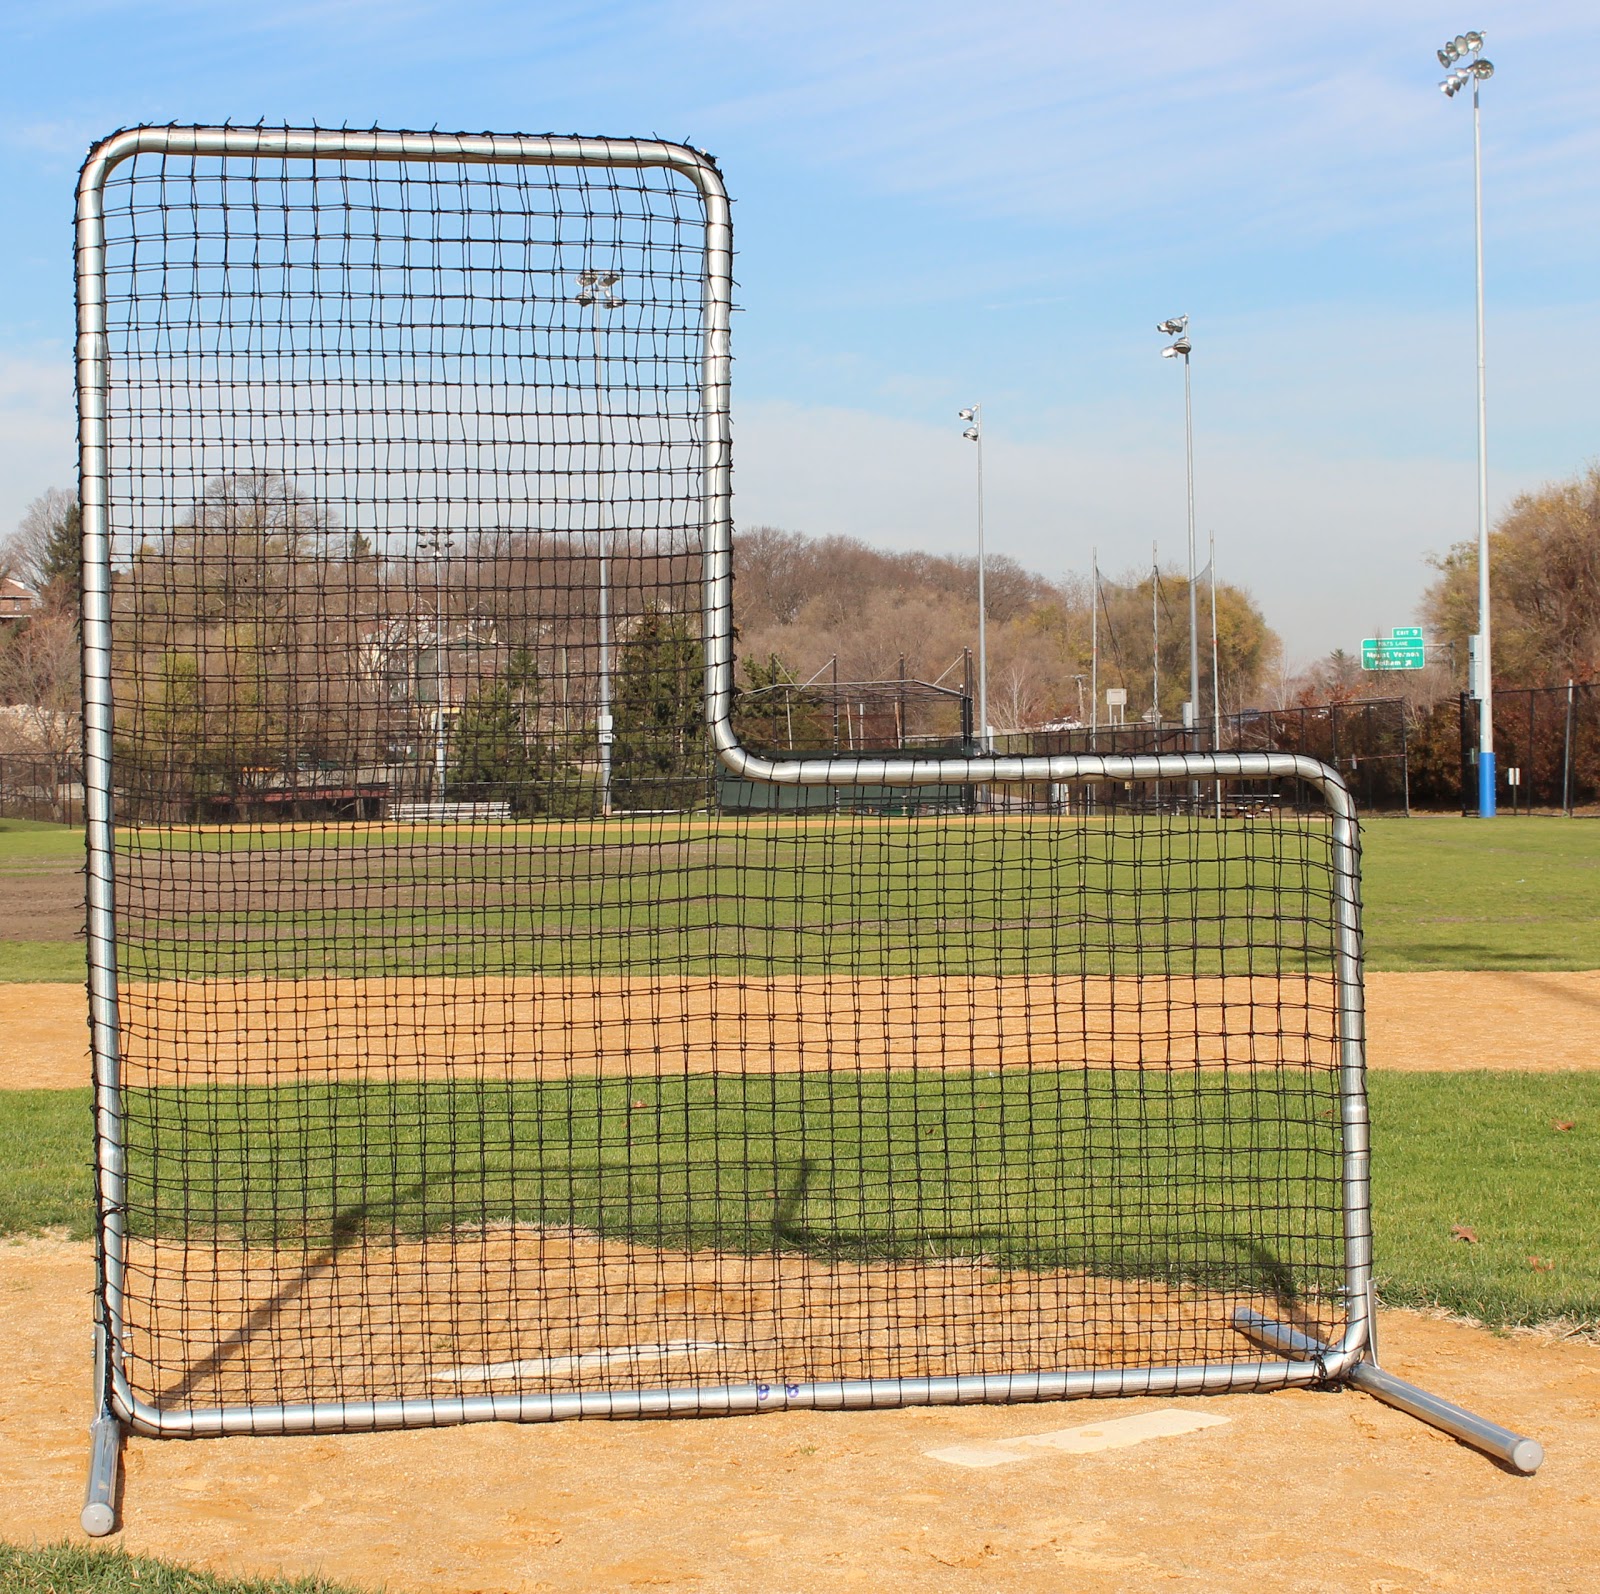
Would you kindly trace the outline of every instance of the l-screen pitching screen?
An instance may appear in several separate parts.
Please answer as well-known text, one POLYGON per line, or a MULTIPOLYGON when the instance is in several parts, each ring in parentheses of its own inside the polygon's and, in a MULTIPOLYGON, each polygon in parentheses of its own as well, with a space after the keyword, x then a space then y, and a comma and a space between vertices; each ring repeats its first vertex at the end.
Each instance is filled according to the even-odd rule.
MULTIPOLYGON (((137 156, 114 168, 104 194, 116 927, 125 1188, 120 1350, 134 1395, 166 1412, 381 1400, 1223 1365, 1248 1384, 1260 1357, 1231 1326, 1240 1305, 1335 1339, 1345 1311, 1333 839, 1327 817, 1289 783, 1249 809, 1174 786, 1031 789, 1008 808, 988 788, 838 788, 782 806, 718 775, 705 735, 705 216, 695 187, 668 169, 284 158, 137 156)), ((755 741, 774 715, 734 708, 755 741)))

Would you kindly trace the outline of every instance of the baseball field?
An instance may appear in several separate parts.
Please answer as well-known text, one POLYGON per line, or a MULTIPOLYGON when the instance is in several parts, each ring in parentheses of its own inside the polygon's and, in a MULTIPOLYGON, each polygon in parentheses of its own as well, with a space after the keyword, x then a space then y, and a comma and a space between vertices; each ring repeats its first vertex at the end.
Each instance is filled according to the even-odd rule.
MULTIPOLYGON (((1385 1364, 1545 1442, 1550 1460, 1525 1480, 1359 1396, 1286 1392, 1192 1402, 1223 1422, 1137 1442, 1095 1435, 1162 1402, 782 1414, 738 1422, 581 1424, 340 1437, 129 1444, 127 1549, 200 1566, 336 1576, 357 1585, 449 1589, 685 1588, 1126 1588, 1160 1580, 1229 1589, 1240 1549, 1282 1588, 1585 1587, 1598 1522, 1584 1472, 1600 1459, 1600 1240, 1593 1222, 1600 1072, 1591 1038, 1600 1001, 1600 850, 1584 822, 1413 820, 1372 821, 1363 833, 1376 1248, 1385 1364), (1362 1509, 1366 1533, 1328 1532, 1329 1494, 1362 1509), (982 1465, 929 1454, 966 1445, 1006 1452, 982 1465)), ((731 946, 693 918, 692 902, 740 889, 709 847, 672 930, 701 997, 666 1015, 683 1062, 643 1096, 633 1078, 513 1076, 475 1090, 465 1112, 416 1025, 366 1034, 328 1017, 360 1008, 364 982, 403 982, 398 1011, 432 1013, 445 989, 509 1036, 556 1002, 572 1057, 596 1058, 607 1036, 664 1014, 638 946, 566 904, 559 974, 541 956, 552 932, 492 851, 455 866, 462 888, 402 968, 363 964, 368 938, 310 883, 367 871, 374 900, 401 905, 440 882, 394 880, 355 830, 295 848, 291 918, 221 830, 162 840, 193 858, 183 893, 144 906, 128 988, 151 1036, 208 1030, 204 1131, 223 1173, 146 1212, 151 1248, 223 1230, 248 1248, 337 1203, 363 1159, 397 1169, 394 1228, 420 1239, 450 1214, 452 1181, 468 1181, 515 1264, 517 1232, 560 1228, 599 1248, 667 1237, 688 1257, 712 1233, 753 1253, 780 1243, 789 1267, 895 1267, 904 1242, 832 1172, 811 1190, 760 1145, 808 1140, 808 1123, 875 1125, 870 1141, 838 1148, 835 1167, 917 1170, 923 1220, 941 1213, 934 1269, 948 1301, 973 1261, 1054 1278, 1049 1206, 1018 1210, 1007 1176, 1060 1112, 1089 1127, 1083 1183, 1114 1191, 1128 1183, 1140 1146, 1119 1139, 1129 1098, 1201 1167, 1235 1127, 1265 1120, 1249 1073, 1203 1016, 1248 963, 1224 940, 1183 974, 1171 1000, 1195 1016, 1192 1071, 1110 1070, 1068 1099, 1060 1081, 1085 1074, 1073 1037, 1030 1024, 1024 977, 1039 929, 1024 922, 976 969, 941 942, 945 888, 912 872, 888 884, 906 922, 889 955, 837 943, 860 1028, 862 976, 898 1011, 931 994, 995 1013, 996 1051, 937 1068, 811 1080, 807 1060, 836 1026, 829 985, 804 937, 803 893, 828 890, 851 860, 799 871, 765 858, 761 889, 797 900, 794 933, 731 946), (272 1054, 248 981, 266 976, 313 1045, 296 1081, 296 1134, 268 1169, 253 1156, 272 1054), (696 1069, 744 966, 759 955, 762 1047, 738 1078, 696 1069), (562 1122, 560 1205, 531 1201, 512 1154, 552 1118, 562 1122), (510 957, 493 967, 465 960, 460 930, 489 914, 510 957), (573 940, 604 949, 575 985, 573 940), (922 1140, 932 1122, 946 1163, 932 1167, 922 1140), (378 1055, 382 1081, 352 1082, 378 1055)), ((83 1020, 80 843, 73 831, 0 823, 0 1293, 6 1336, 24 1370, 0 1391, 0 1536, 15 1545, 4 1587, 79 1588, 59 1551, 21 1552, 72 1530, 89 1412, 89 1097, 83 1020)), ((1295 882, 1280 872, 1264 891, 1247 852, 1225 863, 1196 857, 1173 889, 1260 921, 1295 882)), ((136 1154, 198 1111, 135 1045, 128 1063, 148 1103, 130 1129, 136 1154)), ((1131 928, 1107 916, 1077 968, 1084 1013, 1113 1010, 1131 928)), ((1303 1165, 1327 1130, 1310 1115, 1264 1149, 1254 1175, 1269 1187, 1303 1165)), ((1227 1222, 1203 1207, 1187 1216, 1200 1289, 1207 1265, 1238 1273, 1227 1222)), ((1278 944, 1276 963, 1306 1009, 1324 1000, 1314 947, 1278 944)), ((1016 845, 982 877, 997 903, 1018 889, 1016 845)), ((110 1558, 91 1571, 142 1589, 167 1573, 110 1558)), ((1152 1206, 1133 1242, 1160 1248, 1172 1211, 1152 1206)), ((1105 901, 1141 862, 1104 852, 1105 901)), ((693 1290, 694 1278, 638 1278, 639 1293, 693 1290)), ((1132 1061, 1146 1037, 1119 1034, 1132 1061)))

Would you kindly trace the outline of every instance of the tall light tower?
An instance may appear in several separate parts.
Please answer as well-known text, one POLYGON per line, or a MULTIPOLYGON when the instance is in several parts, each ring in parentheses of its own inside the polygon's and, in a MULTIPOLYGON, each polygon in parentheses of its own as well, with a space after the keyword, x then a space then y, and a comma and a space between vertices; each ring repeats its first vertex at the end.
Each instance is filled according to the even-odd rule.
POLYGON ((970 423, 962 435, 976 446, 977 470, 978 655, 979 659, 978 705, 980 750, 985 753, 991 752, 989 719, 987 707, 986 588, 986 570, 984 520, 983 457, 981 404, 974 404, 960 410, 958 418, 970 423))
POLYGON ((1470 83, 1472 89, 1475 221, 1478 472, 1479 629, 1473 692, 1479 702, 1479 744, 1478 777, 1480 818, 1496 816, 1496 774, 1494 749, 1486 443, 1486 412, 1480 91, 1481 84, 1493 75, 1494 67, 1482 54, 1484 34, 1476 29, 1455 37, 1437 51, 1437 58, 1448 74, 1439 87, 1451 99, 1470 83))
MULTIPOLYGON (((598 468, 607 443, 603 435, 597 440, 596 487, 599 545, 598 631, 599 635, 599 701, 597 719, 601 782, 601 814, 608 818, 611 814, 613 728, 610 655, 609 564, 611 530, 608 476, 598 468)), ((573 302, 590 309, 597 422, 605 413, 601 312, 619 307, 623 302, 616 289, 621 272, 586 269, 578 274, 579 290, 573 302)))
POLYGON ((1189 316, 1183 315, 1158 323, 1158 332, 1175 340, 1161 352, 1163 358, 1182 358, 1185 376, 1185 431, 1188 520, 1188 580, 1190 672, 1188 725, 1191 729, 1191 744, 1197 746, 1199 714, 1199 674, 1198 619, 1196 585, 1196 541, 1193 452, 1192 403, 1190 372, 1191 341, 1188 332, 1189 316))

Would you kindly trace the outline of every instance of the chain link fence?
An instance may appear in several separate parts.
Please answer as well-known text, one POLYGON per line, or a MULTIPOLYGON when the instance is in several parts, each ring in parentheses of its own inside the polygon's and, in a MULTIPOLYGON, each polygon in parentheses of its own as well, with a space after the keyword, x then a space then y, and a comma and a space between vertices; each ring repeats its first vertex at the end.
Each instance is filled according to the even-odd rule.
POLYGON ((82 772, 76 762, 64 764, 29 756, 0 754, 0 819, 21 819, 60 823, 80 823, 82 818, 82 772))
MULTIPOLYGON (((1140 723, 1039 732, 1005 738, 1004 751, 1052 754, 1176 754, 1188 751, 1288 752, 1318 759, 1343 773, 1363 813, 1403 813, 1409 811, 1408 750, 1410 718, 1403 699, 1381 699, 1325 705, 1242 710, 1189 729, 1177 725, 1140 723)), ((1234 801, 1278 801, 1280 795, 1251 782, 1226 782, 1234 801)))
MULTIPOLYGON (((1212 722, 1195 729, 1143 723, 1020 733, 996 739, 1003 752, 1135 754, 1204 750, 1293 752, 1324 761, 1344 774, 1364 814, 1388 814, 1427 811, 1477 812, 1478 703, 1463 695, 1420 710, 1397 698, 1241 711, 1222 716, 1220 739, 1212 722)), ((1495 731, 1501 814, 1600 813, 1600 682, 1548 688, 1496 688, 1495 731)), ((76 762, 62 764, 28 755, 0 754, 0 818, 76 823, 81 821, 81 772, 76 762)), ((413 794, 394 770, 336 771, 361 785, 365 805, 345 805, 350 817, 375 817, 392 802, 413 794)), ((718 806, 744 807, 726 781, 707 794, 707 801, 718 806)), ((868 739, 874 747, 916 746, 918 737, 889 735, 868 739)), ((1273 800, 1273 793, 1242 790, 1240 800, 1273 800)), ((321 790, 299 793, 307 802, 326 795, 321 790)), ((863 743, 840 734, 839 746, 863 743)), ((340 811, 337 805, 321 805, 316 811, 340 811)))
MULTIPOLYGON (((1600 811, 1600 683, 1571 683, 1562 687, 1494 689, 1494 724, 1499 813, 1507 814, 1546 812, 1575 813, 1600 811)), ((1463 695, 1457 708, 1460 812, 1474 815, 1478 810, 1477 771, 1480 704, 1463 695)))

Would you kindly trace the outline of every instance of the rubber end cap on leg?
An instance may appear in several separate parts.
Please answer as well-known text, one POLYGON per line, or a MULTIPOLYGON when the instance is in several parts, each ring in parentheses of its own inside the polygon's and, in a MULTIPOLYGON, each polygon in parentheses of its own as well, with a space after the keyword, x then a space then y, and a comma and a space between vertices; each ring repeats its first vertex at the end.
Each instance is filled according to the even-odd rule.
POLYGON ((1542 1445, 1535 1438, 1519 1437, 1517 1441, 1511 1448, 1508 1458, 1510 1465, 1517 1471, 1525 1475, 1530 1475, 1536 1472, 1544 1460, 1544 1451, 1542 1445))
POLYGON ((80 1518, 82 1527, 85 1533, 92 1537, 103 1537, 113 1533, 115 1526, 115 1512, 110 1504, 103 1502, 94 1502, 84 1506, 80 1518))

